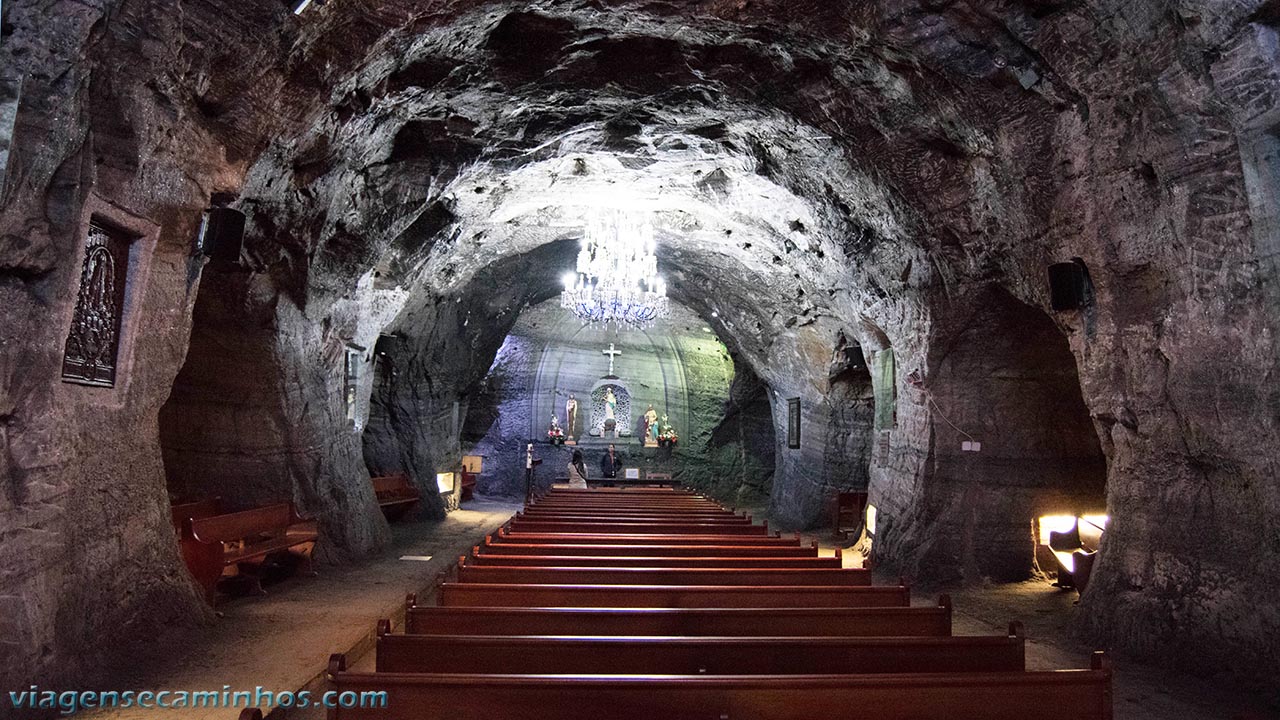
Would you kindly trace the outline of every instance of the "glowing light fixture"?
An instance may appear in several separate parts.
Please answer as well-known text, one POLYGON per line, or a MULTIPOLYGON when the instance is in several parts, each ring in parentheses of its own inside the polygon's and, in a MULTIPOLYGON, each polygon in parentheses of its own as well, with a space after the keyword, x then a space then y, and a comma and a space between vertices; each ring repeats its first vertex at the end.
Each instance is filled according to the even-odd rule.
POLYGON ((441 494, 448 494, 453 492, 455 487, 455 473, 437 473, 436 477, 438 489, 441 494))
POLYGON ((671 316, 665 282, 657 273, 656 246, 652 224, 647 216, 609 209, 589 218, 576 264, 576 271, 565 274, 561 305, 585 323, 603 322, 642 328, 648 327, 658 319, 671 316))
POLYGON ((1038 518, 1038 527, 1039 543, 1049 548, 1067 574, 1075 572, 1075 560, 1074 553, 1078 550, 1096 550, 1109 519, 1106 514, 1091 514, 1087 515, 1060 515, 1042 516, 1038 518), (1074 532, 1075 542, 1067 546, 1054 547, 1052 533, 1060 536, 1074 532))

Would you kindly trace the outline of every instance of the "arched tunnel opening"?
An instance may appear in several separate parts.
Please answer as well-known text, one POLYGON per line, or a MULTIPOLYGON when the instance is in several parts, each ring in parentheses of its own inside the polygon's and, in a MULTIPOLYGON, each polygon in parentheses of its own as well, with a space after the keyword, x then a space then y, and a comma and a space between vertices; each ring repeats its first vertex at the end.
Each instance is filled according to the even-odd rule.
POLYGON ((525 445, 533 442, 545 464, 539 480, 542 486, 563 475, 573 449, 583 452, 592 479, 603 479, 602 460, 612 444, 620 466, 617 479, 626 479, 626 469, 634 470, 638 479, 657 472, 741 507, 764 507, 773 479, 774 434, 765 388, 749 367, 734 362, 728 349, 693 311, 674 302, 671 316, 658 326, 646 329, 621 328, 614 324, 584 326, 553 298, 525 309, 505 339, 484 379, 468 393, 468 411, 462 430, 462 453, 482 458, 479 492, 522 497, 525 491, 525 445), (616 432, 603 432, 600 408, 592 406, 592 390, 608 377, 617 391, 619 403, 616 432), (660 447, 656 436, 664 419, 677 434, 671 448, 660 447), (570 398, 580 406, 574 428, 568 425, 570 398), (564 442, 549 437, 553 420, 562 429, 564 442), (619 353, 611 360, 606 351, 619 353), (644 417, 652 410, 652 423, 644 417))

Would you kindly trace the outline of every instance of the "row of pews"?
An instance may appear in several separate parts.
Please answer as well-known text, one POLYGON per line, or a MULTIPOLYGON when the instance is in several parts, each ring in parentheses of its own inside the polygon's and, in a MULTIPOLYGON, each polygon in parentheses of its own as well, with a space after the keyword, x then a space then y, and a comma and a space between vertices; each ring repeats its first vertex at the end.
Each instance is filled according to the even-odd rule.
POLYGON ((327 681, 337 693, 386 692, 386 707, 330 709, 329 720, 493 720, 652 720, 788 720, 856 716, 880 720, 977 719, 1093 720, 1111 717, 1110 672, 1100 652, 1089 670, 1025 671, 1025 636, 1017 622, 1003 636, 952 636, 951 603, 945 595, 933 606, 911 607, 908 587, 874 585, 869 569, 842 567, 842 557, 820 557, 816 544, 802 545, 799 536, 785 538, 701 496, 680 489, 636 489, 552 490, 475 548, 437 588, 434 605, 408 600, 403 634, 392 634, 389 620, 379 623, 373 672, 353 672, 342 655, 332 657, 327 681))

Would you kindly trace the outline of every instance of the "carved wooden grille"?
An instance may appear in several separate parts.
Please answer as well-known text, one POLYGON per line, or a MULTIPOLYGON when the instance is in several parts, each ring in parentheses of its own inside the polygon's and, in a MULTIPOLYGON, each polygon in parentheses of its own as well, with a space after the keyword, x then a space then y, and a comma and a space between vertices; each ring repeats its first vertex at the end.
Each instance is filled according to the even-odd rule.
POLYGON ((127 278, 129 251, 129 237, 91 222, 86 244, 86 249, 73 321, 65 344, 62 376, 64 381, 98 386, 113 387, 116 379, 118 353, 127 278))

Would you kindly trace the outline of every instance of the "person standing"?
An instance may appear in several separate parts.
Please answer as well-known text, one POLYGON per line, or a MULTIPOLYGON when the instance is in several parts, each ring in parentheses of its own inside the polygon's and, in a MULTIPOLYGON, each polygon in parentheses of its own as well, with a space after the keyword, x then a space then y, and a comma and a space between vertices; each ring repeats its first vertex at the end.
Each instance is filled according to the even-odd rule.
POLYGON ((601 468, 603 477, 608 478, 616 478, 618 466, 620 461, 614 444, 610 444, 607 451, 602 458, 601 463, 601 468))
POLYGON ((587 489, 587 473, 582 453, 580 450, 575 449, 572 454, 572 458, 568 466, 568 481, 569 487, 577 489, 587 489))

